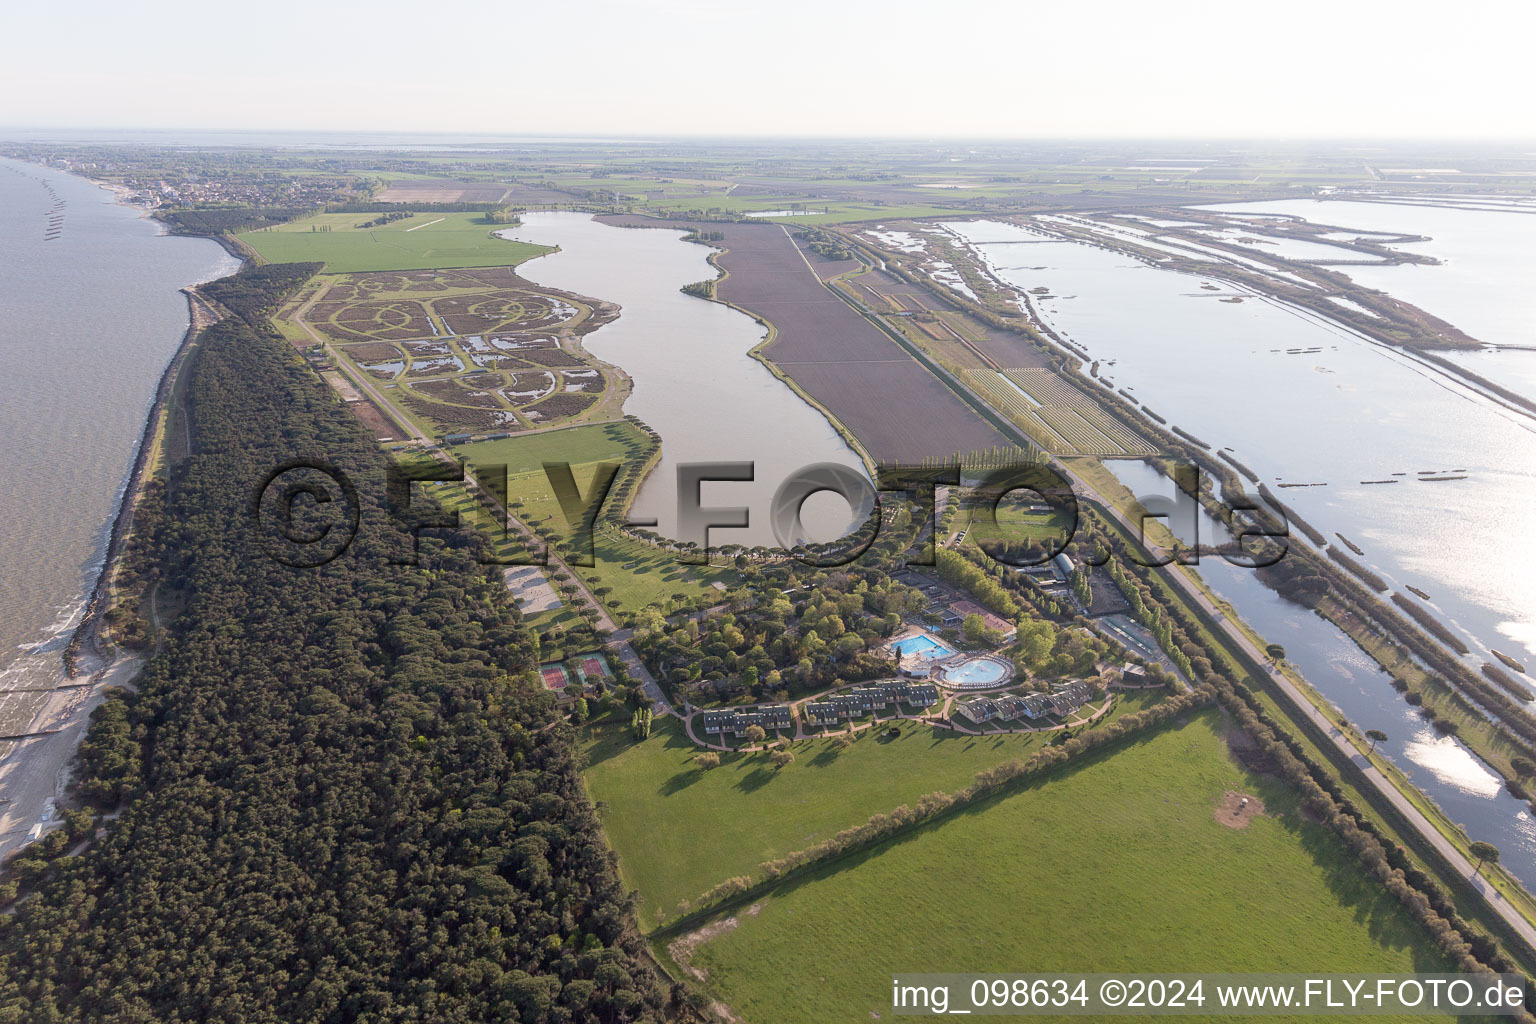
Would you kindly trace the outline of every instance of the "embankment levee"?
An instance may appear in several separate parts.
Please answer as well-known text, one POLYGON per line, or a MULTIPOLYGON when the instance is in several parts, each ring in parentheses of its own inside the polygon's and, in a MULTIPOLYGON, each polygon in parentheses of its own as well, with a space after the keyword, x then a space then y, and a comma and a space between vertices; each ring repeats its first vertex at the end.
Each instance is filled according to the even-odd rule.
MULTIPOLYGON (((1160 417, 1156 417, 1160 427, 1146 423, 1141 413, 1152 414, 1121 395, 1095 389, 1096 396, 1115 406, 1137 430, 1159 442, 1167 454, 1177 454, 1185 461, 1199 465, 1219 484, 1219 491, 1229 502, 1243 497, 1243 488, 1237 477, 1241 469, 1213 456, 1209 448, 1200 446, 1199 440, 1182 431, 1176 434, 1160 417)), ((1446 658, 1433 661, 1445 673, 1450 687, 1466 690, 1467 699, 1476 701, 1509 727, 1505 734, 1514 744, 1524 747, 1523 730, 1519 729, 1529 721, 1513 702, 1477 676, 1446 658), (1500 711, 1513 716, 1514 725, 1500 711)), ((1336 592, 1347 595, 1351 603, 1370 610, 1364 613, 1380 622, 1382 602, 1333 561, 1298 544, 1293 548, 1307 565, 1314 565, 1336 592)), ((1058 357, 1051 360, 1059 372, 1083 386, 1091 386, 1071 360, 1058 357)), ((1417 641, 1421 637, 1407 622, 1394 615, 1387 629, 1395 636, 1403 629, 1417 641)), ((1306 524, 1298 521, 1297 525, 1321 548, 1326 538, 1306 524)), ((1427 638, 1422 638, 1425 646, 1414 645, 1411 649, 1433 655, 1436 650, 1427 638)), ((1292 720, 1305 727, 1304 716, 1291 715, 1292 720)), ((1266 580, 1283 595, 1287 591, 1266 580)), ((1259 484, 1260 493, 1267 493, 1267 488, 1259 484)), ((1042 336, 1048 336, 1049 331, 1037 331, 1042 336)), ((902 275, 915 283, 924 283, 902 275)), ((1071 352, 1068 346, 1057 346, 1071 352)))

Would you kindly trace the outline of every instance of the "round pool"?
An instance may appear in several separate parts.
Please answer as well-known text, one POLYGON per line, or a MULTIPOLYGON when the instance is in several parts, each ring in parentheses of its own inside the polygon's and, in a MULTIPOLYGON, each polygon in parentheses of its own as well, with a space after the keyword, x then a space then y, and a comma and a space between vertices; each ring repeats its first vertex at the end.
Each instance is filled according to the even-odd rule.
POLYGON ((942 667, 939 680, 944 685, 961 689, 983 689, 999 686, 1012 676, 1013 666, 1005 659, 988 656, 979 656, 942 667))

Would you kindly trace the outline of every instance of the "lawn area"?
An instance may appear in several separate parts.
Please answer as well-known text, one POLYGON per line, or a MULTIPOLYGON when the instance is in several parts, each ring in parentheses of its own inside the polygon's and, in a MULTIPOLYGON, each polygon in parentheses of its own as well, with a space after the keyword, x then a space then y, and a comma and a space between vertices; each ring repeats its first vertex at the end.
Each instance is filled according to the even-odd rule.
POLYGON ((422 213, 378 227, 363 229, 356 227, 379 215, 324 213, 237 236, 271 263, 322 261, 328 274, 397 270, 495 266, 512 266, 552 250, 548 247, 497 238, 492 232, 503 228, 484 221, 483 215, 475 213, 422 213))
MULTIPOLYGON (((757 874, 758 864, 808 846, 881 813, 935 791, 954 791, 969 785, 978 771, 1017 757, 1026 757, 1046 741, 1042 734, 971 737, 903 722, 901 737, 889 741, 864 731, 847 751, 835 751, 829 738, 794 743, 795 762, 776 771, 764 755, 723 754, 721 767, 705 772, 691 762, 699 749, 689 742, 675 718, 658 719, 648 741, 633 742, 626 719, 595 722, 582 731, 590 766, 585 776, 590 796, 603 804, 604 826, 626 885, 644 896, 639 911, 643 928, 654 928, 660 914, 675 919, 679 900, 694 899, 728 877, 757 874)), ((1143 708, 1161 694, 1122 695, 1128 710, 1143 708)))
POLYGON ((543 462, 567 462, 575 466, 607 460, 628 463, 644 458, 648 439, 627 420, 608 423, 568 428, 458 446, 453 451, 461 457, 480 465, 506 464, 510 475, 541 473, 543 462))
POLYGON ((867 1020, 888 1015, 892 972, 1031 971, 1430 972, 1450 969, 1430 941, 1324 828, 1301 819, 1289 788, 1243 770, 1227 755, 1219 711, 1209 710, 1180 727, 1168 728, 876 848, 787 883, 694 952, 691 963, 708 973, 703 987, 751 1024, 867 1020), (1218 824, 1212 814, 1228 789, 1260 797, 1267 810, 1241 830, 1218 824))
MULTIPOLYGON (((644 456, 648 439, 627 420, 538 433, 456 447, 454 453, 476 465, 507 465, 508 491, 514 514, 531 526, 551 520, 558 533, 566 533, 565 519, 541 466, 545 461, 570 463, 577 487, 587 494, 599 461, 613 461, 632 466, 644 456)), ((680 594, 689 606, 703 598, 712 603, 724 595, 710 584, 734 585, 738 578, 736 570, 683 564, 676 554, 665 552, 606 529, 598 529, 594 544, 595 566, 571 566, 591 590, 607 590, 596 596, 617 620, 654 602, 665 608, 680 594)), ((469 508, 467 495, 456 498, 469 508)))

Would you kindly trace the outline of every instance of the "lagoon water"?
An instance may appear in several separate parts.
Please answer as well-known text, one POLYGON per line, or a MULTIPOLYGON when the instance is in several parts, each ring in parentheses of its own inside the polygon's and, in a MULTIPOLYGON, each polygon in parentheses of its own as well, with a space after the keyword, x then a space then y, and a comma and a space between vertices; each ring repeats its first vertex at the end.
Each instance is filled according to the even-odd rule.
MULTIPOLYGON (((660 534, 676 536, 676 466, 683 463, 753 461, 755 481, 704 483, 701 502, 706 507, 749 507, 749 527, 711 529, 710 543, 778 546, 767 515, 777 487, 799 469, 819 463, 837 463, 862 470, 862 462, 821 413, 805 402, 747 352, 763 338, 763 327, 736 309, 681 293, 681 286, 717 276, 706 246, 683 242, 678 230, 620 228, 600 223, 583 213, 529 213, 506 236, 561 248, 521 266, 518 272, 529 281, 620 304, 620 318, 585 337, 584 346, 597 357, 622 368, 633 379, 633 391, 624 409, 647 423, 662 436, 662 459, 636 495, 633 518, 656 517, 660 534)), ((825 491, 806 500, 802 515, 812 540, 833 540, 853 524, 846 502, 825 491)))
POLYGON ((15 690, 52 685, 59 675, 61 652, 94 580, 158 380, 189 322, 183 286, 234 272, 238 263, 213 241, 166 236, 138 211, 114 203, 111 193, 84 180, 28 164, 0 160, 0 354, 7 371, 0 375, 0 428, 6 441, 0 449, 0 566, 0 692, 0 718, 24 725, 41 694, 16 695, 15 690))
MULTIPOLYGON (((1230 604, 1267 641, 1282 644, 1292 665, 1361 729, 1379 728, 1389 736, 1379 747, 1426 794, 1476 838, 1493 842, 1501 851, 1501 862, 1528 886, 1536 885, 1536 820, 1523 802, 1503 789, 1501 779, 1458 740, 1437 734, 1391 687, 1389 676, 1345 634, 1321 617, 1284 599, 1260 582, 1251 570, 1234 566, 1219 556, 1204 556, 1198 571, 1211 589, 1230 604)), ((1173 482, 1143 461, 1115 460, 1106 463, 1117 478, 1137 497, 1175 497, 1173 482)), ((1201 543, 1219 543, 1226 531, 1202 509, 1198 535, 1201 543)), ((1185 543, 1195 543, 1188 531, 1175 529, 1185 543)))
POLYGON ((1398 589, 1411 584, 1430 594, 1433 606, 1484 660, 1493 647, 1536 666, 1536 539, 1527 528, 1536 502, 1536 423, 1438 375, 1413 359, 1368 342, 1342 327, 1250 293, 1235 305, 1231 286, 1204 289, 1200 278, 1154 268, 1123 255, 1073 242, 1046 242, 1006 224, 953 225, 975 243, 1003 279, 1024 289, 1045 285, 1051 295, 1036 302, 1043 319, 1101 361, 1100 372, 1164 417, 1213 446, 1230 448, 1304 518, 1326 534, 1342 533, 1365 550, 1365 561, 1398 589), (1466 479, 1422 481, 1425 474, 1466 479), (1017 237, 1035 244, 995 244, 1017 237))
POLYGON ((1394 232, 1427 236, 1427 242, 1391 243, 1392 248, 1438 258, 1440 265, 1354 266, 1338 268, 1359 283, 1409 301, 1450 322, 1484 343, 1536 345, 1536 296, 1529 287, 1536 270, 1536 214, 1345 200, 1287 200, 1214 206, 1209 209, 1243 213, 1285 214, 1313 222, 1366 232, 1394 232))
MULTIPOLYGON (((1324 534, 1343 533, 1367 552, 1364 560, 1397 590, 1411 584, 1431 594, 1433 609, 1469 640, 1474 671, 1494 647, 1536 666, 1536 540, 1525 536, 1536 499, 1536 425, 1406 358, 1289 306, 1246 293, 1238 304, 1232 286, 1155 268, 1125 256, 1077 243, 1046 241, 1008 225, 981 223, 954 227, 968 236, 1002 279, 1021 288, 1047 287, 1037 306, 1044 321, 1101 360, 1100 371, 1173 423, 1217 447, 1227 447, 1324 534), (1467 479, 1429 482, 1418 479, 1426 469, 1467 479)), ((1391 736, 1386 751, 1452 818, 1504 850, 1506 864, 1529 885, 1536 884, 1536 820, 1460 742, 1435 736, 1390 687, 1388 678, 1346 636, 1311 612, 1283 601, 1247 571, 1208 557, 1200 568, 1208 583, 1266 638, 1282 644, 1307 680, 1362 728, 1381 728, 1391 736)), ((1135 494, 1169 493, 1168 484, 1141 463, 1111 463, 1135 494)), ((1326 222, 1430 234, 1406 219, 1341 220, 1331 204, 1326 222)), ((1347 268, 1384 275, 1427 268, 1347 268)))
MULTIPOLYGON (((1526 213, 1390 203, 1337 200, 1290 200, 1210 207, 1217 210, 1287 214, 1318 223, 1363 230, 1388 231, 1427 236, 1429 242, 1393 243, 1394 248, 1439 258, 1439 265, 1358 266, 1338 267, 1358 283, 1410 302, 1449 322, 1486 345, 1536 347, 1536 255, 1536 211, 1526 213)), ((1536 400, 1536 351, 1507 349, 1446 355, 1482 376, 1536 400)))

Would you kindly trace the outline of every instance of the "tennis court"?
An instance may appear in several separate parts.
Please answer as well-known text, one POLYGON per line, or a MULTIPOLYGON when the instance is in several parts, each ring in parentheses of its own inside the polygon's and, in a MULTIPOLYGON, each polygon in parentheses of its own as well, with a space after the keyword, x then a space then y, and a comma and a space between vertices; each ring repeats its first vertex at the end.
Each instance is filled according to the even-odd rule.
POLYGON ((576 670, 584 682, 589 684, 596 681, 610 679, 612 674, 604 656, 599 653, 593 653, 578 656, 574 659, 576 670))

